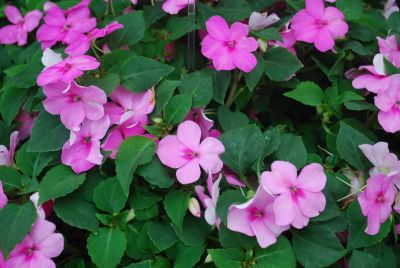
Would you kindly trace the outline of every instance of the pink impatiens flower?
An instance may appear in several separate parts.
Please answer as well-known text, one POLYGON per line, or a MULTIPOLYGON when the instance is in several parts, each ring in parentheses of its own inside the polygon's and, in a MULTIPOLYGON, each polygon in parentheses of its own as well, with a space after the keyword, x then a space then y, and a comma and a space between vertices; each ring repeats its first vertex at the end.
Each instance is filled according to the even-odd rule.
POLYGON ((222 170, 223 164, 219 156, 220 154, 224 153, 225 149, 222 143, 217 139, 212 137, 208 137, 201 141, 201 129, 194 121, 185 121, 178 126, 177 135, 169 135, 162 139, 158 145, 157 154, 161 162, 166 166, 177 169, 176 175, 179 182, 183 184, 193 183, 199 179, 201 174, 200 166, 208 173, 215 174, 222 170))
POLYGON ((381 92, 375 97, 374 102, 380 111, 379 110, 378 116, 378 120, 381 125, 386 132, 394 133, 400 130, 400 104, 399 106, 400 100, 400 74, 395 74, 397 75, 392 75, 390 80, 390 84, 387 90, 383 92, 381 92))
POLYGON ((258 242, 261 247, 264 248, 275 243, 277 240, 276 238, 284 231, 289 229, 290 225, 286 225, 284 226, 276 224, 275 215, 273 207, 275 198, 265 190, 261 184, 257 190, 255 196, 245 203, 238 205, 231 205, 229 208, 227 218, 227 225, 228 229, 245 234, 249 236, 256 236, 258 242))
POLYGON ((374 235, 378 233, 380 228, 380 224, 385 222, 391 214, 392 209, 392 205, 395 199, 396 189, 392 181, 392 177, 387 177, 383 174, 379 174, 372 177, 368 179, 367 183, 367 187, 358 197, 358 201, 361 207, 362 213, 363 215, 368 217, 368 225, 365 231, 367 234, 374 235))
POLYGON ((400 48, 397 42, 396 36, 395 35, 391 35, 385 39, 378 37, 378 44, 381 55, 382 54, 393 64, 397 67, 400 68, 400 48))
POLYGON ((162 6, 162 8, 165 12, 170 14, 172 15, 176 14, 181 10, 188 6, 188 4, 194 4, 195 2, 195 0, 165 0, 162 6))
POLYGON ((309 43, 314 43, 315 46, 319 51, 324 52, 333 48, 336 39, 339 38, 344 37, 348 30, 348 26, 344 19, 343 13, 338 9, 334 7, 329 7, 325 8, 323 0, 306 0, 306 8, 295 14, 291 21, 291 26, 294 31, 297 40, 309 43))
POLYGON ((38 112, 27 112, 23 110, 21 110, 15 120, 20 124, 16 127, 19 132, 19 136, 17 137, 21 140, 27 139, 31 134, 31 131, 34 124, 38 116, 38 112))
POLYGON ((122 141, 131 136, 142 135, 146 132, 143 126, 148 123, 147 115, 153 111, 155 103, 154 91, 151 89, 138 93, 130 91, 119 85, 110 95, 110 97, 113 101, 105 104, 105 113, 109 116, 111 123, 117 125, 111 132, 103 145, 103 150, 112 151, 111 158, 115 158, 119 146, 122 141))
MULTIPOLYGON (((4 193, 2 183, 0 180, 0 209, 4 207, 8 202, 8 198, 7 197, 4 193)), ((0 250, 0 255, 2 255, 1 252, 0 250)))
POLYGON ((219 198, 219 191, 220 193, 219 185, 222 178, 220 174, 218 179, 214 183, 211 174, 209 174, 207 180, 207 188, 209 196, 205 194, 205 190, 204 187, 199 185, 195 186, 195 190, 202 204, 205 209, 205 214, 204 216, 207 223, 211 225, 216 225, 218 228, 222 220, 216 215, 216 208, 217 202, 219 198))
POLYGON ((27 34, 35 29, 38 25, 42 17, 42 13, 38 10, 34 10, 29 12, 23 17, 20 12, 15 6, 9 5, 3 10, 7 18, 13 25, 8 25, 0 29, 0 44, 11 44, 18 43, 19 46, 25 45, 27 42, 27 34))
POLYGON ((59 81, 64 82, 68 84, 72 82, 76 78, 82 75, 84 70, 93 70, 98 68, 100 64, 94 57, 86 55, 81 55, 77 56, 70 56, 66 58, 60 62, 56 64, 44 69, 38 76, 37 81, 38 86, 43 86, 59 81))
POLYGON ((294 47, 295 43, 296 43, 296 39, 295 35, 294 30, 290 29, 286 29, 280 32, 283 42, 279 41, 280 40, 273 41, 273 45, 285 48, 294 55, 297 55, 296 51, 294 47))
POLYGON ((191 110, 190 110, 188 114, 185 119, 185 120, 189 120, 193 121, 198 124, 201 129, 202 134, 202 138, 208 137, 210 129, 212 128, 214 124, 213 120, 209 119, 204 113, 204 109, 199 108, 195 108, 191 110))
POLYGON ((312 164, 305 166, 298 176, 296 167, 289 162, 283 161, 274 161, 271 166, 271 171, 266 171, 261 174, 262 184, 266 190, 274 194, 278 195, 273 206, 277 225, 285 225, 290 224, 296 228, 300 229, 308 224, 309 218, 318 216, 325 208, 326 200, 324 194, 321 192, 325 186, 326 182, 326 177, 323 168, 320 164, 312 164))
POLYGON ((13 249, 9 256, 6 268, 19 268, 28 267, 32 268, 36 267, 47 268, 56 268, 55 264, 51 259, 60 255, 64 247, 64 239, 62 235, 58 233, 55 233, 56 226, 51 222, 41 219, 37 219, 28 235, 13 249))
POLYGON ((53 83, 43 87, 43 91, 46 97, 43 103, 44 108, 51 114, 56 115, 60 115, 62 123, 70 130, 78 130, 81 123, 87 118, 94 121, 101 119, 104 115, 104 110, 103 105, 108 101, 104 91, 95 86, 83 87, 85 86, 80 86, 73 81, 69 85, 62 82, 53 83))
POLYGON ((78 132, 71 132, 71 138, 64 145, 62 149, 61 159, 63 164, 70 166, 76 173, 80 173, 90 169, 96 165, 100 165, 102 163, 103 157, 100 151, 100 141, 105 135, 110 125, 110 121, 107 115, 100 120, 94 121, 86 119, 78 132))
POLYGON ((262 13, 256 12, 252 12, 249 18, 249 24, 250 30, 256 30, 254 31, 260 30, 266 28, 271 25, 280 20, 280 18, 274 13, 270 14, 269 16, 267 12, 262 13))
POLYGON ((4 145, 0 145, 0 166, 4 165, 5 166, 11 166, 15 163, 14 162, 15 151, 18 144, 19 139, 18 138, 19 133, 18 131, 14 131, 10 136, 10 149, 8 150, 4 145))
POLYGON ((208 35, 203 38, 201 51, 204 56, 212 60, 216 70, 231 70, 238 68, 244 72, 249 72, 257 65, 257 58, 251 53, 257 50, 258 44, 254 38, 248 37, 249 29, 248 25, 238 22, 233 23, 231 27, 229 28, 225 20, 219 16, 213 16, 206 21, 206 26, 208 35))

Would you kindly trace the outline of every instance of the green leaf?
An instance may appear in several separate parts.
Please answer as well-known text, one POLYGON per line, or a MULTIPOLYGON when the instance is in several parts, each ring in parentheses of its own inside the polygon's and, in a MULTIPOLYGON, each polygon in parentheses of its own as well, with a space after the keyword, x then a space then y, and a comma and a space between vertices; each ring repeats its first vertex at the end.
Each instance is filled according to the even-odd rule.
POLYGON ((124 253, 126 247, 127 241, 124 233, 117 228, 116 229, 106 228, 100 228, 96 234, 92 233, 89 237, 87 243, 88 253, 94 263, 100 268, 112 268, 116 267, 119 263, 124 253))
POLYGON ((191 94, 193 98, 193 107, 203 107, 207 105, 211 101, 213 94, 213 83, 212 76, 207 73, 208 72, 202 71, 199 71, 184 75, 181 81, 179 88, 180 93, 185 94, 191 94))
POLYGON ((63 125, 60 120, 59 116, 54 116, 44 111, 41 111, 32 129, 31 137, 27 151, 30 152, 42 152, 57 151, 61 149, 64 143, 68 140, 69 136, 69 132, 63 125))
POLYGON ((152 268, 151 263, 151 261, 149 260, 145 260, 147 261, 143 261, 139 263, 133 263, 125 267, 126 268, 152 268))
POLYGON ((195 267, 196 263, 197 263, 201 260, 200 259, 203 254, 205 248, 204 245, 194 246, 196 247, 186 246, 185 244, 181 243, 177 243, 174 247, 170 248, 167 253, 169 258, 174 260, 174 268, 190 268, 195 267))
POLYGON ((157 87, 155 91, 155 96, 156 102, 153 114, 156 115, 160 114, 160 112, 164 109, 168 102, 171 98, 175 90, 178 86, 180 83, 180 81, 167 80, 163 80, 157 87))
POLYGON ((272 80, 277 81, 286 81, 301 68, 303 67, 303 65, 298 58, 285 49, 278 47, 270 49, 265 55, 265 72, 268 77, 272 80))
POLYGON ((337 136, 337 142, 336 140, 337 150, 341 157, 351 165, 361 170, 365 170, 369 167, 369 163, 359 148, 359 145, 364 144, 372 144, 373 142, 370 138, 365 135, 358 130, 354 128, 345 121, 340 121, 340 127, 339 132, 337 136))
POLYGON ((168 248, 169 248, 175 244, 178 240, 178 238, 170 225, 166 223, 153 222, 149 222, 148 225, 148 232, 149 238, 153 241, 154 245, 158 248, 159 251, 163 251, 168 248))
POLYGON ((112 213, 120 212, 124 208, 127 198, 123 191, 120 184, 116 178, 109 178, 98 185, 95 189, 93 196, 93 200, 96 205, 96 207, 104 211, 112 213))
POLYGON ((396 256, 393 250, 393 249, 383 242, 380 243, 364 249, 365 252, 370 254, 374 256, 378 261, 381 268, 396 268, 396 256))
POLYGON ((400 68, 398 68, 388 60, 385 58, 383 58, 384 63, 385 71, 387 74, 388 75, 400 74, 400 68))
POLYGON ((369 235, 364 232, 367 226, 367 217, 363 216, 358 202, 355 201, 351 203, 346 212, 348 220, 349 226, 349 234, 347 247, 349 251, 350 250, 370 246, 382 240, 389 234, 391 225, 390 218, 384 223, 380 226, 380 230, 378 234, 374 235, 369 235))
POLYGON ((264 156, 266 156, 270 155, 280 148, 281 140, 281 135, 279 130, 276 126, 275 128, 271 128, 267 129, 264 133, 265 141, 266 139, 266 144, 264 152, 264 156))
POLYGON ((12 120, 14 120, 26 98, 29 93, 29 90, 17 88, 18 87, 12 87, 12 86, 2 90, 3 92, 1 96, 0 103, 0 112, 5 122, 9 125, 11 125, 12 120))
POLYGON ((214 87, 213 100, 214 100, 220 104, 224 104, 225 96, 231 80, 231 72, 229 71, 223 71, 209 70, 211 71, 213 76, 214 82, 213 89, 214 87))
POLYGON ((332 231, 325 227, 321 226, 314 226, 300 231, 292 231, 293 237, 293 248, 298 261, 305 267, 326 267, 334 263, 347 253, 336 236, 332 231))
POLYGON ((140 136, 134 136, 130 137, 121 143, 116 158, 116 168, 117 178, 121 185, 124 193, 127 197, 129 192, 129 188, 133 178, 133 174, 138 166, 150 162, 155 152, 155 146, 154 141, 148 138, 140 136))
POLYGON ((22 241, 22 240, 30 230, 37 216, 36 210, 34 206, 30 201, 22 205, 9 204, 0 210, 0 247, 5 257, 7 257, 9 253, 14 247, 18 243, 22 241))
POLYGON ((87 75, 82 76, 83 84, 83 85, 87 86, 94 85, 101 89, 108 95, 119 85, 120 81, 119 75, 112 73, 107 72, 107 73, 102 76, 98 77, 87 74, 87 75))
POLYGON ((22 190, 23 185, 22 184, 22 175, 16 169, 6 166, 0 166, 0 179, 2 182, 5 191, 14 190, 19 189, 17 190, 22 190))
POLYGON ((36 86, 36 80, 38 76, 43 68, 43 66, 40 62, 34 61, 36 62, 26 63, 28 64, 18 65, 21 67, 7 80, 6 85, 12 85, 18 88, 28 88, 36 86))
POLYGON ((175 125, 183 121, 183 120, 187 115, 192 105, 192 98, 193 98, 191 94, 180 94, 182 95, 177 95, 172 97, 166 106, 164 110, 165 123, 170 124, 175 125))
POLYGON ((336 3, 337 8, 341 11, 342 11, 344 15, 346 20, 355 21, 356 21, 363 15, 364 9, 364 4, 362 0, 354 0, 350 1, 344 0, 337 0, 336 3))
POLYGON ((244 253, 242 250, 234 248, 229 248, 227 249, 209 249, 207 250, 210 255, 212 260, 218 268, 240 268, 242 267, 242 263, 244 260, 244 253))
POLYGON ((99 225, 98 221, 95 216, 96 210, 93 204, 85 200, 80 198, 80 196, 74 193, 65 197, 57 199, 54 205, 54 209, 58 217, 63 221, 71 226, 86 230, 93 232, 97 230, 99 225))
POLYGON ((265 145, 265 141, 259 128, 254 125, 249 125, 251 126, 242 127, 231 130, 224 133, 220 136, 220 141, 224 144, 225 148, 225 152, 221 156, 222 161, 230 168, 237 173, 241 175, 244 175, 246 171, 250 168, 251 164, 257 160, 262 153, 265 145))
POLYGON ((204 245, 211 231, 212 231, 210 225, 208 225, 204 219, 199 219, 191 215, 185 217, 183 224, 181 228, 173 224, 172 227, 174 228, 175 232, 179 238, 185 245, 193 247, 204 245))
POLYGON ((225 225, 226 224, 221 224, 219 230, 219 243, 220 241, 222 247, 227 248, 231 248, 235 247, 247 249, 253 248, 256 246, 257 242, 255 238, 256 237, 250 237, 242 233, 232 231, 228 229, 225 225))
POLYGON ((167 26, 166 27, 169 34, 168 36, 168 40, 172 41, 178 39, 182 37, 188 33, 193 31, 194 30, 195 30, 196 23, 188 23, 189 19, 188 17, 170 16, 167 22, 167 26))
POLYGON ((275 153, 277 159, 284 161, 288 161, 294 164, 298 169, 302 168, 306 164, 307 156, 307 151, 305 147, 301 137, 291 134, 285 134, 281 136, 281 142, 279 148, 275 153))
POLYGON ((277 268, 285 267, 286 268, 296 268, 296 259, 293 250, 292 246, 287 238, 283 236, 280 236, 276 243, 264 249, 260 248, 256 248, 255 256, 256 266, 260 268, 264 267, 277 268))
POLYGON ((160 188, 169 188, 175 181, 174 177, 171 176, 169 171, 164 165, 163 166, 158 158, 159 157, 154 157, 150 163, 141 166, 137 169, 137 173, 144 178, 147 182, 160 188))
POLYGON ((84 173, 80 175, 75 174, 68 166, 60 165, 53 168, 49 171, 45 175, 39 185, 39 205, 51 199, 54 199, 65 196, 78 188, 84 182, 86 178, 86 174, 84 173))
POLYGON ((216 10, 219 15, 220 15, 229 22, 231 22, 240 21, 249 17, 252 10, 246 0, 237 0, 233 1, 229 0, 220 0, 218 3, 216 10))
POLYGON ((289 92, 284 93, 283 95, 287 97, 291 98, 302 103, 306 105, 312 106, 316 106, 322 104, 324 98, 324 94, 322 90, 318 85, 313 82, 307 81, 308 82, 303 82, 297 85, 295 89, 289 92))
POLYGON ((142 210, 150 208, 157 204, 157 203, 163 199, 161 195, 157 195, 149 191, 145 188, 140 187, 136 187, 134 193, 130 196, 129 201, 130 206, 136 211, 137 210, 142 210))
POLYGON ((377 259, 372 255, 362 251, 354 250, 352 253, 352 254, 349 261, 349 267, 366 268, 372 268, 379 267, 379 263, 377 259))
POLYGON ((145 23, 142 11, 138 10, 134 12, 128 13, 115 18, 116 21, 124 25, 124 28, 116 30, 107 37, 107 42, 111 49, 118 48, 124 45, 131 45, 136 44, 143 38, 145 31, 145 23))
POLYGON ((226 106, 222 105, 218 107, 218 109, 217 114, 219 123, 220 123, 224 131, 228 131, 236 128, 241 127, 248 125, 249 121, 249 120, 246 115, 240 112, 233 112, 229 110, 226 106))
POLYGON ((165 196, 164 203, 164 207, 168 216, 171 220, 173 224, 177 226, 178 228, 182 228, 183 219, 184 219, 188 205, 189 199, 190 197, 188 193, 175 190, 170 192, 165 196))
POLYGON ((261 56, 257 55, 255 55, 257 59, 257 64, 255 68, 250 72, 248 73, 244 73, 244 76, 246 83, 247 86, 251 92, 253 91, 259 82, 262 77, 264 73, 265 67, 265 61, 261 56))
POLYGON ((52 161, 54 157, 54 153, 50 152, 41 152, 37 153, 31 152, 27 152, 27 149, 30 143, 25 143, 17 153, 15 158, 17 167, 27 176, 35 177, 39 176, 43 169, 52 161))
POLYGON ((261 30, 257 31, 256 30, 253 34, 260 38, 264 40, 278 40, 282 42, 284 42, 283 41, 282 37, 279 31, 275 28, 271 27, 261 30))
POLYGON ((393 12, 390 16, 388 20, 389 30, 393 30, 394 31, 398 34, 400 34, 400 12, 393 12))

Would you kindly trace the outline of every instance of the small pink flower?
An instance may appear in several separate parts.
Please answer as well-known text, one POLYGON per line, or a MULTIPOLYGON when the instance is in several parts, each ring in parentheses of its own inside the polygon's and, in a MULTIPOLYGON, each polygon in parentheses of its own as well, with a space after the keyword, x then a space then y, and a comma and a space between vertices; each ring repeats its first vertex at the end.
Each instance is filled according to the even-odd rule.
POLYGON ((18 131, 14 131, 10 136, 10 149, 8 150, 4 145, 0 145, 0 166, 4 165, 5 166, 11 166, 15 163, 14 162, 15 151, 19 141, 18 137, 19 133, 18 131))
POLYGON ((188 6, 188 4, 194 4, 195 2, 195 0, 165 0, 162 6, 162 8, 165 12, 170 14, 172 15, 176 14, 181 10, 188 6))
POLYGON ((94 121, 101 119, 104 115, 104 110, 103 105, 108 101, 104 91, 95 86, 83 87, 85 86, 79 86, 74 80, 69 85, 62 82, 58 82, 46 85, 42 88, 46 98, 43 103, 45 109, 51 114, 56 115, 60 115, 62 123, 70 130, 78 130, 80 125, 84 120, 86 118, 94 121))
POLYGON ((64 239, 62 235, 58 233, 55 233, 56 227, 53 223, 42 219, 37 219, 28 235, 13 249, 9 256, 7 263, 7 268, 39 267, 44 268, 56 268, 55 264, 51 259, 60 255, 64 247, 64 239))
POLYGON ((270 14, 269 16, 267 12, 262 13, 256 12, 252 12, 249 18, 249 24, 250 30, 254 30, 255 31, 263 29, 268 27, 280 20, 280 18, 274 13, 270 14))
POLYGON ((392 209, 392 205, 395 199, 396 192, 396 188, 392 182, 392 178, 386 176, 382 174, 378 174, 368 179, 367 183, 367 187, 358 197, 358 201, 361 207, 362 213, 363 215, 368 217, 368 225, 365 231, 367 234, 374 235, 378 233, 380 228, 380 224, 385 222, 391 214, 392 209))
POLYGON ((295 166, 289 162, 283 161, 274 161, 271 166, 271 171, 266 171, 261 174, 262 184, 266 190, 274 194, 278 195, 273 205, 277 224, 282 225, 290 224, 296 228, 300 229, 308 224, 309 218, 318 216, 324 210, 326 202, 325 195, 321 192, 325 186, 326 182, 326 177, 323 168, 320 164, 312 164, 305 166, 297 177, 297 171, 295 166))
POLYGON ((241 187, 246 187, 244 183, 240 180, 239 176, 233 172, 233 171, 226 167, 223 167, 223 172, 226 179, 229 184, 241 187))
POLYGON ((277 46, 285 48, 294 55, 297 55, 296 51, 294 47, 294 46, 296 42, 295 32, 291 29, 286 29, 281 32, 280 32, 283 42, 279 41, 280 40, 273 41, 273 43, 276 47, 277 46))
POLYGON ((36 192, 32 194, 29 199, 33 203, 35 207, 37 212, 38 218, 43 219, 47 218, 46 217, 46 214, 42 206, 38 205, 39 198, 39 194, 40 193, 36 192))
POLYGON ((200 219, 201 215, 200 205, 196 198, 192 197, 189 199, 188 208, 188 209, 192 215, 200 219))
POLYGON ((32 128, 38 116, 38 112, 27 112, 23 110, 20 110, 20 111, 16 118, 16 122, 18 122, 17 130, 19 131, 19 136, 17 137, 21 140, 24 140, 30 137, 32 128))
POLYGON ((38 25, 42 17, 42 13, 38 10, 34 10, 29 12, 23 17, 18 9, 12 5, 8 5, 4 10, 4 12, 7 18, 13 25, 8 25, 0 29, 0 44, 11 44, 18 43, 19 46, 24 46, 27 42, 27 34, 35 29, 38 25))
POLYGON ((175 57, 177 52, 176 53, 175 43, 173 42, 171 42, 167 44, 166 45, 164 48, 164 53, 163 51, 165 61, 170 62, 168 61, 172 61, 175 57))
POLYGON ((256 236, 258 242, 261 247, 265 248, 273 244, 277 241, 277 237, 284 231, 289 229, 290 225, 282 226, 275 224, 275 215, 273 207, 275 198, 266 191, 262 185, 260 185, 257 190, 255 196, 245 203, 240 205, 230 205, 227 217, 227 225, 228 229, 245 234, 249 236, 256 236))
POLYGON ((199 185, 195 186, 195 190, 202 204, 205 209, 205 214, 204 216, 207 223, 211 225, 216 225, 218 229, 221 222, 221 219, 217 216, 216 212, 216 208, 219 197, 220 190, 219 185, 222 178, 220 174, 217 180, 213 182, 212 176, 213 175, 209 174, 207 180, 207 188, 209 195, 206 196, 204 187, 199 185))
POLYGON ((386 19, 388 19, 392 13, 400 11, 399 10, 399 8, 396 2, 396 0, 387 0, 384 6, 384 15, 386 19))
MULTIPOLYGON (((7 197, 4 193, 2 183, 0 180, 0 209, 4 207, 8 202, 8 198, 7 197)), ((0 253, 0 258, 2 254, 1 255, 1 250, 0 253)), ((0 265, 1 263, 1 258, 0 260, 0 265)), ((0 266, 1 268, 1 264, 0 266)))
POLYGON ((209 136, 209 132, 213 126, 214 124, 213 120, 209 119, 204 113, 204 109, 200 108, 195 108, 191 110, 190 110, 188 114, 185 119, 186 120, 190 120, 194 122, 199 125, 202 134, 202 138, 208 137, 209 136))
POLYGON ((98 68, 100 64, 94 57, 85 55, 80 55, 78 56, 70 56, 66 58, 60 62, 56 64, 44 69, 38 76, 37 81, 38 86, 43 86, 60 81, 68 84, 72 82, 76 78, 82 75, 84 70, 93 70, 98 68))
POLYGON ((400 48, 397 42, 396 36, 395 35, 391 35, 385 39, 378 37, 377 36, 380 53, 384 55, 389 61, 397 67, 400 68, 400 48))
POLYGON ((380 110, 378 114, 378 120, 381 125, 386 132, 394 133, 400 130, 400 105, 399 107, 400 99, 400 74, 395 74, 397 75, 392 75, 390 80, 390 84, 387 90, 383 92, 379 92, 375 99, 374 103, 378 108, 380 110))
POLYGON ((154 91, 150 89, 140 93, 135 93, 126 89, 120 85, 110 94, 110 98, 114 101, 105 104, 105 113, 109 116, 111 123, 117 125, 110 133, 102 147, 105 150, 112 151, 111 158, 115 158, 119 146, 122 141, 131 136, 143 135, 146 132, 143 126, 148 123, 147 115, 153 111, 155 103, 154 91))
POLYGON ((194 121, 185 121, 178 126, 177 135, 168 135, 160 141, 157 151, 157 154, 161 162, 166 166, 177 169, 176 175, 179 182, 183 184, 193 183, 199 179, 201 174, 200 166, 208 173, 214 174, 219 172, 223 168, 223 163, 218 155, 222 154, 225 150, 223 145, 217 138, 208 137, 201 141, 201 129, 194 121))
POLYGON ((208 34, 203 40, 201 52, 206 57, 212 60, 216 70, 231 70, 238 68, 246 73, 251 71, 257 65, 257 59, 251 52, 257 51, 258 45, 257 41, 253 37, 248 37, 249 27, 243 23, 237 22, 232 24, 231 28, 229 28, 225 20, 219 16, 213 16, 206 21, 206 26, 208 34))
POLYGON ((336 39, 339 38, 344 37, 348 30, 348 26, 344 19, 343 13, 338 9, 334 7, 329 7, 325 8, 323 0, 306 0, 306 9, 301 10, 291 19, 291 26, 294 31, 297 40, 309 43, 314 43, 315 46, 319 51, 324 52, 333 48, 336 39))
POLYGON ((90 169, 96 165, 100 165, 102 163, 103 157, 100 151, 100 141, 105 135, 110 125, 110 121, 107 115, 100 120, 94 121, 86 119, 78 132, 71 132, 71 139, 64 144, 61 157, 62 163, 69 166, 77 173, 81 173, 90 169))

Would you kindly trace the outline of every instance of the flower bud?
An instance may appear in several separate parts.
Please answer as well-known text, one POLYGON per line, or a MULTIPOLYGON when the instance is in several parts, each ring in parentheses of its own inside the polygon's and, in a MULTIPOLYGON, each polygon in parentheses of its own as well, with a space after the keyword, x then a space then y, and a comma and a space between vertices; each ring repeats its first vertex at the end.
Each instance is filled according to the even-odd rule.
POLYGON ((200 205, 197 199, 193 197, 191 197, 188 204, 188 208, 192 215, 199 218, 201 217, 201 214, 200 205))

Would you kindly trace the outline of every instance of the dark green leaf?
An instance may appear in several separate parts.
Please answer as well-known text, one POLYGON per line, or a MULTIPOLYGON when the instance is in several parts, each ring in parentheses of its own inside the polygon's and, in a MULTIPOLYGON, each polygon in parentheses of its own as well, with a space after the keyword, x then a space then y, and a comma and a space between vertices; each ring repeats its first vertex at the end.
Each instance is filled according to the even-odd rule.
POLYGON ((287 238, 283 236, 280 236, 276 243, 264 249, 260 248, 256 248, 255 257, 257 267, 260 268, 266 267, 275 268, 279 268, 283 267, 288 268, 296 268, 296 259, 293 250, 292 246, 287 238))
POLYGON ((288 161, 294 164, 298 168, 302 168, 306 164, 307 156, 307 151, 302 140, 301 136, 296 136, 292 134, 284 134, 281 138, 281 142, 278 151, 276 151, 276 158, 283 161, 288 161))
POLYGON ((127 199, 121 187, 121 185, 116 178, 109 178, 98 185, 95 189, 93 197, 93 200, 96 205, 96 207, 100 209, 112 213, 120 212, 123 208, 127 199))
POLYGON ((212 261, 213 261, 218 268, 240 268, 242 267, 242 263, 244 260, 244 252, 238 249, 234 248, 230 248, 226 249, 208 249, 208 252, 211 256, 212 261))
POLYGON ((166 195, 166 196, 164 200, 164 207, 168 216, 171 220, 173 224, 177 226, 178 228, 182 228, 182 224, 188 207, 189 197, 188 193, 183 192, 175 190, 170 192, 166 195))
POLYGON ((204 107, 210 102, 213 95, 213 83, 212 76, 207 73, 208 72, 202 71, 198 71, 185 75, 182 79, 179 87, 180 93, 185 94, 191 94, 193 98, 193 107, 204 107))
POLYGON ((180 94, 182 95, 177 95, 172 97, 168 103, 164 110, 164 115, 166 123, 169 124, 175 125, 183 121, 183 120, 187 115, 192 105, 192 98, 193 98, 191 94, 180 94))
POLYGON ((289 79, 298 70, 303 67, 303 65, 298 58, 285 49, 278 47, 277 48, 273 48, 266 53, 265 58, 266 62, 265 63, 265 72, 270 79, 276 81, 285 81, 289 79))

